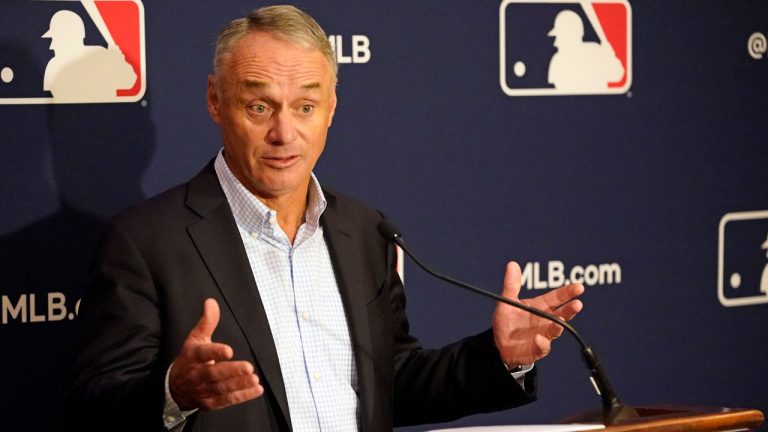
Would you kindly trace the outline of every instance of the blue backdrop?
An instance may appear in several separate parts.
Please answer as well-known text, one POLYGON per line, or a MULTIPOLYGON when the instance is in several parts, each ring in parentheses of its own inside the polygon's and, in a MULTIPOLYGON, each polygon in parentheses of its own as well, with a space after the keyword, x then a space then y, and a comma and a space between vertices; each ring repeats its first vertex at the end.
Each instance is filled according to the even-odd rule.
MULTIPOLYGON (((332 37, 340 60, 339 105, 317 173, 321 182, 366 200, 396 221, 413 250, 444 272, 498 291, 507 259, 518 260, 525 270, 524 296, 533 296, 571 279, 586 282, 585 310, 574 323, 599 353, 616 389, 629 404, 673 404, 751 407, 767 411, 768 256, 768 58, 765 54, 768 2, 757 0, 597 2, 371 0, 295 1, 317 19, 332 37), (585 40, 623 51, 624 83, 570 94, 547 83, 547 67, 556 49, 548 33, 561 10, 575 11, 585 26, 585 40), (542 92, 544 96, 519 96, 520 91, 542 92)), ((54 430, 72 351, 77 306, 93 247, 103 222, 122 208, 190 178, 221 147, 218 131, 205 110, 205 88, 216 33, 226 22, 268 2, 241 1, 195 2, 119 0, 95 2, 124 52, 142 81, 109 103, 58 103, 41 87, 52 40, 43 38, 54 12, 68 8, 84 18, 87 45, 109 45, 83 2, 5 0, 0 15, 0 200, 0 293, 2 297, 0 333, 0 430, 54 430), (136 13, 129 18, 104 3, 117 3, 136 13), (115 30, 121 15, 127 29, 115 30)), ((493 304, 436 282, 406 262, 406 284, 412 328, 426 346, 437 346, 489 327, 493 304)), ((465 418, 454 425, 551 422, 598 405, 574 341, 562 337, 549 357, 540 362, 540 401, 509 412, 465 418)))

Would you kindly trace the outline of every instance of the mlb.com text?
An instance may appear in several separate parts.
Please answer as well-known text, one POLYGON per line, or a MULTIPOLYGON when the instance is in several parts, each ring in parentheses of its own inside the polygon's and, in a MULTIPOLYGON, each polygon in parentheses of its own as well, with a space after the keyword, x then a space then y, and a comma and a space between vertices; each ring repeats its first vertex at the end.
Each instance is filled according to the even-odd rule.
POLYGON ((79 311, 80 303, 80 299, 70 300, 69 305, 65 294, 60 292, 49 292, 47 293, 27 293, 21 294, 17 297, 13 296, 3 295, 0 298, 0 315, 2 324, 18 323, 25 324, 31 323, 52 322, 75 319, 79 311))
POLYGON ((621 284, 622 270, 619 263, 611 263, 580 265, 575 265, 566 271, 566 266, 562 261, 554 260, 545 263, 535 262, 529 262, 524 265, 522 271, 522 286, 529 290, 551 289, 572 283, 580 283, 586 286, 611 285, 621 284))

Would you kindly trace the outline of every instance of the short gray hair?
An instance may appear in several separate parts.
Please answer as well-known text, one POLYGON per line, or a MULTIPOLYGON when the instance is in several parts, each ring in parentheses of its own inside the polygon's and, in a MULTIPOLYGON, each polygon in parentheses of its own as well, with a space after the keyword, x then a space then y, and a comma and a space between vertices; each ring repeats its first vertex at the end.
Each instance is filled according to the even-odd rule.
POLYGON ((326 34, 320 26, 311 16, 295 7, 288 5, 278 5, 255 9, 245 17, 231 21, 219 34, 216 41, 214 60, 214 72, 217 73, 221 67, 225 57, 241 39, 251 32, 258 31, 264 31, 278 38, 288 41, 306 49, 316 49, 326 58, 332 70, 334 81, 337 79, 338 67, 336 56, 326 34))

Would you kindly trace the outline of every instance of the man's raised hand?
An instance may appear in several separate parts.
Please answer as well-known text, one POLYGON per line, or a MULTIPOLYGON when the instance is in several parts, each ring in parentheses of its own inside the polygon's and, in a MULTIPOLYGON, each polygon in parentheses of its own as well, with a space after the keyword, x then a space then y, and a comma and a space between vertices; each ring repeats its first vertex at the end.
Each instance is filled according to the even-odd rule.
MULTIPOLYGON (((498 303, 493 318, 494 341, 503 361, 510 367, 532 363, 548 355, 551 349, 551 342, 562 334, 563 328, 558 324, 505 304, 498 303)), ((521 288, 521 269, 517 263, 511 262, 507 265, 502 296, 557 316, 567 322, 582 310, 584 304, 576 298, 584 293, 584 287, 580 284, 571 284, 548 292, 531 299, 522 300, 518 298, 521 288)))
POLYGON ((171 368, 169 379, 169 386, 172 397, 181 410, 201 409, 206 410, 223 408, 257 398, 262 395, 264 391, 251 363, 246 361, 232 361, 233 351, 229 345, 212 342, 212 335, 218 324, 220 315, 218 303, 213 299, 208 298, 204 304, 203 315, 187 337, 171 368))

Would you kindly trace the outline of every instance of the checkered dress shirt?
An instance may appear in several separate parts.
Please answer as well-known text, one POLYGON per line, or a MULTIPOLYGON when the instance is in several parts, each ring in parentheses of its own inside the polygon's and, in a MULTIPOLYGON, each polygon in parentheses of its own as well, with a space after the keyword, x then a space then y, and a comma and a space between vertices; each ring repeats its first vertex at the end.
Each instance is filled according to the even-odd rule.
POLYGON ((316 178, 312 176, 305 219, 292 244, 277 223, 277 213, 262 203, 238 181, 228 167, 221 151, 215 162, 216 173, 233 212, 266 313, 277 352, 285 386, 293 429, 297 431, 358 431, 358 407, 356 370, 347 321, 319 218, 326 206, 326 201, 316 178))

